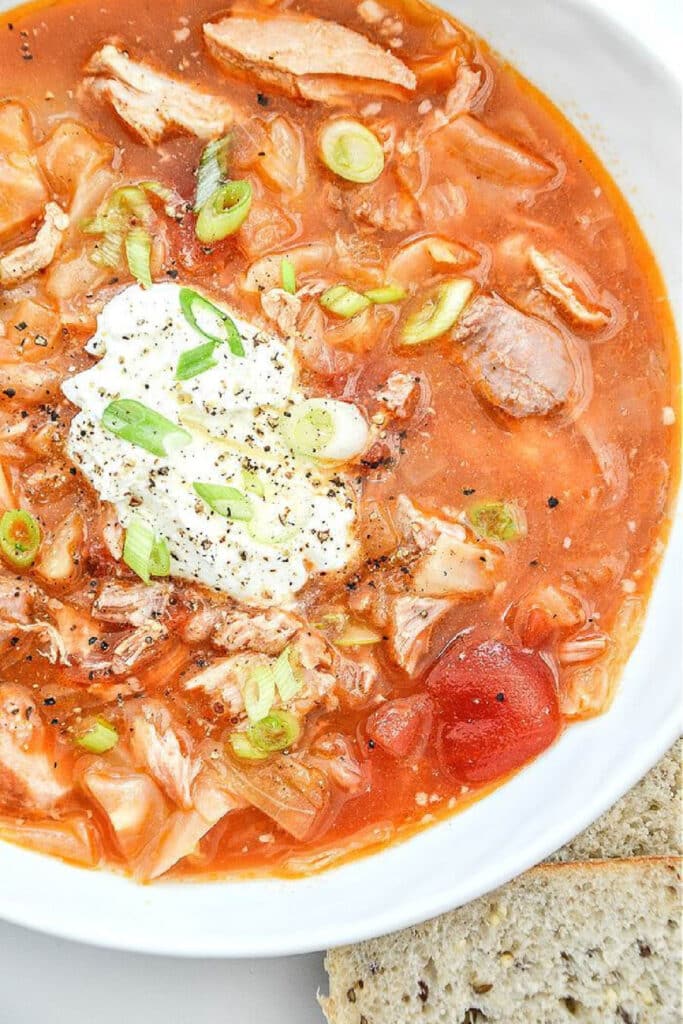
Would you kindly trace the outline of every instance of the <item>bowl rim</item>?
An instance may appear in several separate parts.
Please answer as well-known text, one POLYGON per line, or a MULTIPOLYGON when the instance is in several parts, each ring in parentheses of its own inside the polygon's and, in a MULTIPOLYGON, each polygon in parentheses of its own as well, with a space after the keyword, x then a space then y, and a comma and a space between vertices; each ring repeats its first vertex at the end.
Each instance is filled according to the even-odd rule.
MULTIPOLYGON (((467 809, 417 835, 371 855, 311 877, 294 881, 278 879, 156 883, 146 888, 106 871, 88 871, 0 842, 0 863, 10 868, 0 873, 0 918, 59 937, 127 951, 186 957, 263 957, 304 953, 366 939, 423 921, 490 892, 538 862, 578 834, 623 796, 663 755, 681 733, 681 703, 675 693, 677 665, 673 655, 666 661, 665 676, 673 676, 660 714, 639 741, 594 764, 608 773, 601 783, 589 790, 583 803, 564 818, 553 811, 541 833, 527 837, 524 845, 475 871, 464 885, 460 878, 426 895, 401 892, 399 900, 356 920, 347 915, 341 925, 329 919, 301 927, 290 921, 290 928, 249 936, 212 931, 205 935, 184 927, 187 919, 168 918, 165 905, 179 897, 176 909, 190 911, 192 903, 187 894, 212 892, 221 895, 221 913, 231 906, 230 894, 248 887, 259 899, 272 900, 274 893, 309 890, 316 899, 325 898, 327 878, 354 875, 358 866, 381 862, 388 867, 404 859, 393 854, 408 847, 428 849, 436 844, 447 852, 454 821, 478 821, 506 795, 521 795, 522 801, 538 787, 538 779, 560 746, 582 749, 592 733, 601 734, 604 721, 617 714, 627 687, 640 692, 649 662, 643 660, 640 639, 624 671, 615 702, 605 716, 572 725, 552 748, 502 787, 467 809), (43 874, 50 885, 63 883, 67 889, 137 893, 132 904, 139 916, 112 928, 107 919, 82 912, 74 917, 61 917, 52 902, 12 888, 13 865, 30 880, 33 873, 43 874), (156 921, 150 929, 147 910, 156 921)), ((678 92, 676 77, 631 31, 591 0, 556 0, 556 8, 575 11, 596 22, 613 37, 621 52, 631 50, 671 90, 678 92)), ((641 636, 652 634, 655 612, 663 604, 662 592, 676 585, 683 547, 683 519, 679 495, 672 517, 666 551, 652 589, 641 636)), ((675 624, 677 604, 661 621, 675 624)))

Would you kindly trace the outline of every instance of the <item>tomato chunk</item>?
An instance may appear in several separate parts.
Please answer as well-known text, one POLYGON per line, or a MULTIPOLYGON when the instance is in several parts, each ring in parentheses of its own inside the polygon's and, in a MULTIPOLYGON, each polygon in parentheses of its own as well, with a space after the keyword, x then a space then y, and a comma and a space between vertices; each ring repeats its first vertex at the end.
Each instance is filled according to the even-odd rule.
POLYGON ((387 701, 369 716, 366 727, 368 736, 387 753, 397 758, 403 758, 416 753, 426 742, 431 727, 432 717, 432 701, 426 694, 415 694, 410 696, 387 701))
POLYGON ((550 669, 538 654, 511 647, 504 643, 491 641, 467 648, 453 648, 434 666, 427 679, 427 690, 435 699, 438 708, 440 756, 445 767, 464 783, 485 783, 519 767, 546 749, 561 731, 561 718, 554 680, 550 669))

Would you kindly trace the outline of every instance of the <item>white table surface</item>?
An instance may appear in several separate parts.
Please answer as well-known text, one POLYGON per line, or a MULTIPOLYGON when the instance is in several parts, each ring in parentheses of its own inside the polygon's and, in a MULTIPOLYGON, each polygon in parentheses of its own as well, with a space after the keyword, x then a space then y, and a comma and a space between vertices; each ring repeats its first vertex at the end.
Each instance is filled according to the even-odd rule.
MULTIPOLYGON (((200 1024, 321 1024, 323 1018, 315 1000, 316 989, 326 987, 321 954, 259 961, 187 960, 121 953, 63 941, 0 922, 0 1024, 81 1024, 92 1021, 100 1024, 200 1024)), ((677 0, 601 0, 601 6, 633 31, 680 76, 683 9, 677 0)), ((93 912, 106 912, 106 908, 93 908, 93 912)))

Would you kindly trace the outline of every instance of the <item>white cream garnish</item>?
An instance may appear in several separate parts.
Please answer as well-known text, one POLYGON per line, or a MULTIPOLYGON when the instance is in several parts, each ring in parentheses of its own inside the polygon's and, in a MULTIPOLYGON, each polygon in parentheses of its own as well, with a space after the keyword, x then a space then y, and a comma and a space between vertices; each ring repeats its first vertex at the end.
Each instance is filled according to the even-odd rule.
MULTIPOLYGON (((251 325, 226 308, 241 336, 245 357, 234 356, 227 344, 218 345, 213 353, 218 365, 186 381, 174 380, 180 354, 207 341, 186 321, 179 302, 179 286, 159 283, 147 290, 132 285, 105 305, 87 350, 101 359, 95 366, 64 383, 63 393, 82 410, 72 421, 67 450, 105 502, 113 502, 125 527, 135 513, 144 517, 169 542, 172 574, 223 590, 239 601, 262 605, 281 603, 301 589, 311 574, 341 570, 357 555, 353 492, 334 469, 322 467, 292 454, 280 424, 305 398, 298 386, 295 356, 284 341, 251 325), (102 414, 110 401, 132 398, 190 431, 192 441, 164 459, 114 435, 101 425, 102 414), (233 521, 217 514, 194 493, 193 482, 229 485, 248 495, 255 514, 250 522, 233 521)), ((339 449, 348 459, 368 442, 354 415, 352 439, 339 438, 339 449)))

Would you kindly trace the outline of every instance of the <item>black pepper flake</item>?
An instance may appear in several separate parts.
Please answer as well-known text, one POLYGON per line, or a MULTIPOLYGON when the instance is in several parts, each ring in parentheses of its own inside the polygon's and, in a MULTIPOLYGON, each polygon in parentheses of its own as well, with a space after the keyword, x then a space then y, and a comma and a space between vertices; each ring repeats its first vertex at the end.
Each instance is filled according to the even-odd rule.
POLYGON ((496 701, 501 703, 505 701, 505 696, 503 692, 498 692, 496 695, 496 701))
POLYGON ((369 750, 374 750, 376 746, 376 742, 372 739, 369 739, 367 745, 369 750))
POLYGON ((53 697, 48 697, 44 699, 43 704, 46 706, 54 706, 56 703, 56 699, 53 697))
POLYGON ((419 1000, 423 1003, 427 1003, 429 996, 429 988, 427 984, 420 978, 417 983, 418 991, 418 996, 419 1000))
POLYGON ((257 96, 257 101, 260 106, 265 107, 269 106, 269 98, 264 94, 258 91, 257 96))
POLYGON ((558 506, 560 502, 558 498, 551 495, 547 500, 548 507, 552 509, 558 506))
POLYGON ((461 489, 464 496, 470 496, 476 493, 476 489, 471 487, 466 487, 461 489))
POLYGON ((11 388, 4 389, 3 392, 8 398, 12 398, 16 396, 16 391, 15 389, 10 387, 11 388))
POLYGON ((355 990, 352 986, 347 992, 347 1000, 352 1004, 356 1002, 356 995, 355 990))

